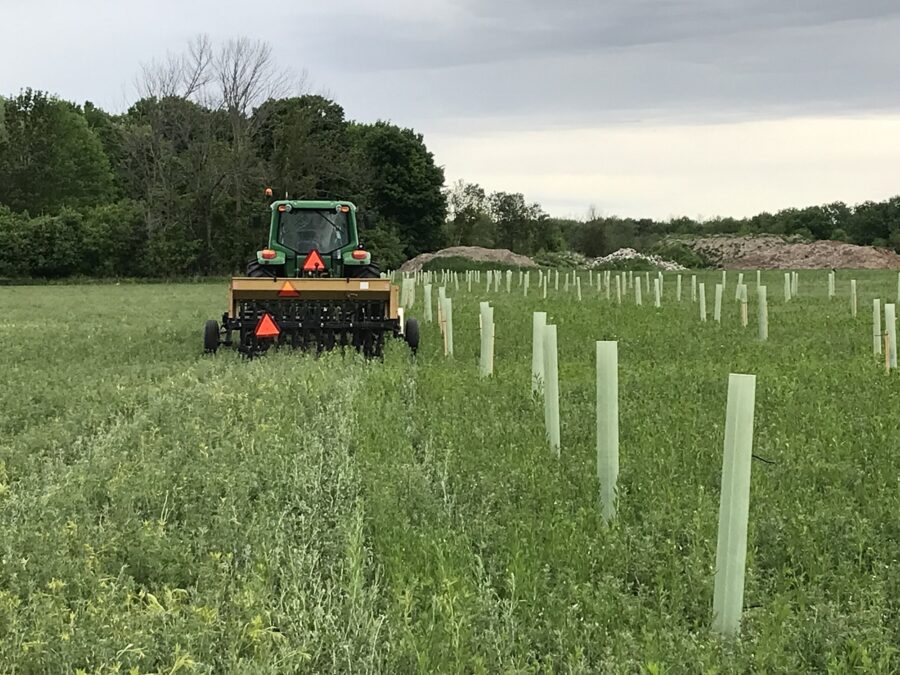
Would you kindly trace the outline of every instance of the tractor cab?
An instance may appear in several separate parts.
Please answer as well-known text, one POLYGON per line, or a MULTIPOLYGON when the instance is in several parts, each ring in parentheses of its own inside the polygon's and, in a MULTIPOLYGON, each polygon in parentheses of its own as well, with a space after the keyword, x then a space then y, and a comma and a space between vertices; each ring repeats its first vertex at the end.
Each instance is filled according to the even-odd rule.
POLYGON ((359 241, 355 206, 352 202, 342 201, 279 200, 270 204, 271 216, 268 243, 247 266, 247 277, 309 277, 376 278, 380 276, 379 269, 372 263, 370 253, 364 250, 359 241))

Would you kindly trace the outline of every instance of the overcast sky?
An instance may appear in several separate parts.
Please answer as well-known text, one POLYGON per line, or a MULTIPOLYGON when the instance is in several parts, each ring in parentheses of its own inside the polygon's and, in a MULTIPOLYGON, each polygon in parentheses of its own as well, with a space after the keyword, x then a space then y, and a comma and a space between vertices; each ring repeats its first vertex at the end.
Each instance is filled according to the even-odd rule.
POLYGON ((181 48, 192 35, 206 32, 215 42, 242 35, 270 40, 282 65, 308 73, 312 89, 326 91, 359 121, 386 119, 421 131, 450 182, 462 178, 493 190, 520 191, 555 215, 583 216, 590 205, 607 214, 650 217, 733 215, 840 200, 852 203, 900 194, 900 2, 896 0, 509 0, 360 0, 235 2, 231 0, 0 0, 0 93, 13 94, 30 85, 78 102, 92 101, 116 112, 136 98, 132 84, 141 63, 181 48))

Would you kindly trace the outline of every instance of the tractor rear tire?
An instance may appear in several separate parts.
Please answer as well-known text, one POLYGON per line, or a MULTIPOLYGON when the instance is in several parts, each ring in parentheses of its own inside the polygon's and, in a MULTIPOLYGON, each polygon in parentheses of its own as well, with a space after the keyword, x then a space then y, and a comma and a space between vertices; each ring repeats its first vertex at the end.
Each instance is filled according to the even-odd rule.
POLYGON ((380 269, 375 263, 370 263, 369 265, 351 266, 346 266, 345 268, 348 278, 358 278, 375 279, 380 278, 380 269))
POLYGON ((275 278, 281 271, 281 266, 263 265, 259 263, 257 259, 253 259, 247 263, 246 274, 247 277, 264 278, 275 278))
POLYGON ((419 346, 419 326, 418 321, 414 318, 409 318, 405 320, 404 334, 404 338, 411 350, 413 354, 416 354, 419 346))
POLYGON ((213 354, 217 351, 219 344, 219 324, 214 320, 209 320, 205 322, 204 331, 204 352, 213 354))

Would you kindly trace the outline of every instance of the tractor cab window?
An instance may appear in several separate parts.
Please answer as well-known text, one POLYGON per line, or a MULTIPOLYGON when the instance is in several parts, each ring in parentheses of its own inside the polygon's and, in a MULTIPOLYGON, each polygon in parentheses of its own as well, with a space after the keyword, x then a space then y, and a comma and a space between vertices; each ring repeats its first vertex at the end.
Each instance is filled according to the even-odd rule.
POLYGON ((305 255, 313 248, 324 254, 330 253, 347 245, 349 241, 348 213, 325 210, 302 209, 280 212, 278 242, 296 252, 305 255))

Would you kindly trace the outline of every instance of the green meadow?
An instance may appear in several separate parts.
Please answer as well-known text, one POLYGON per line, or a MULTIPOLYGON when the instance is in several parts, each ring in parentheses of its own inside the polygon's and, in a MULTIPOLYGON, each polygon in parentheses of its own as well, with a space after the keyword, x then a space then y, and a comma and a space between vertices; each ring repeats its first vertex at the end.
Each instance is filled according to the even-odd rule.
MULTIPOLYGON (((596 673, 899 672, 900 660, 900 375, 872 353, 872 299, 897 300, 897 272, 837 272, 837 297, 828 298, 825 272, 800 271, 799 297, 784 303, 782 272, 763 272, 769 298, 769 339, 757 339, 755 273, 749 272, 749 326, 742 327, 733 271, 728 271, 721 323, 713 321, 715 272, 696 273, 706 284, 708 320, 701 324, 687 271, 678 302, 675 273, 665 273, 661 308, 654 307, 652 284, 638 307, 629 288, 620 306, 581 271, 582 299, 551 282, 546 300, 533 279, 526 298, 515 275, 510 293, 486 291, 484 271, 470 292, 463 273, 443 284, 453 302, 454 356, 445 357, 437 323, 422 323, 422 346, 414 359, 401 341, 391 342, 382 361, 337 352, 317 357, 282 349, 250 361, 224 348, 213 356, 202 354, 201 325, 224 311, 225 284, 0 286, 0 673, 363 673, 596 673), (744 611, 740 639, 725 640, 710 630, 728 373, 756 374, 756 399, 744 611), (595 344, 597 340, 618 340, 620 437, 618 518, 607 527, 600 516, 595 445, 595 344), (561 456, 549 452, 542 403, 531 396, 532 317, 539 310, 558 326, 561 421, 561 456), (491 301, 496 329, 493 377, 479 378, 479 301, 491 301), (849 279, 858 280, 858 315, 850 316, 849 279)), ((422 317, 422 284, 407 315, 422 317)))

